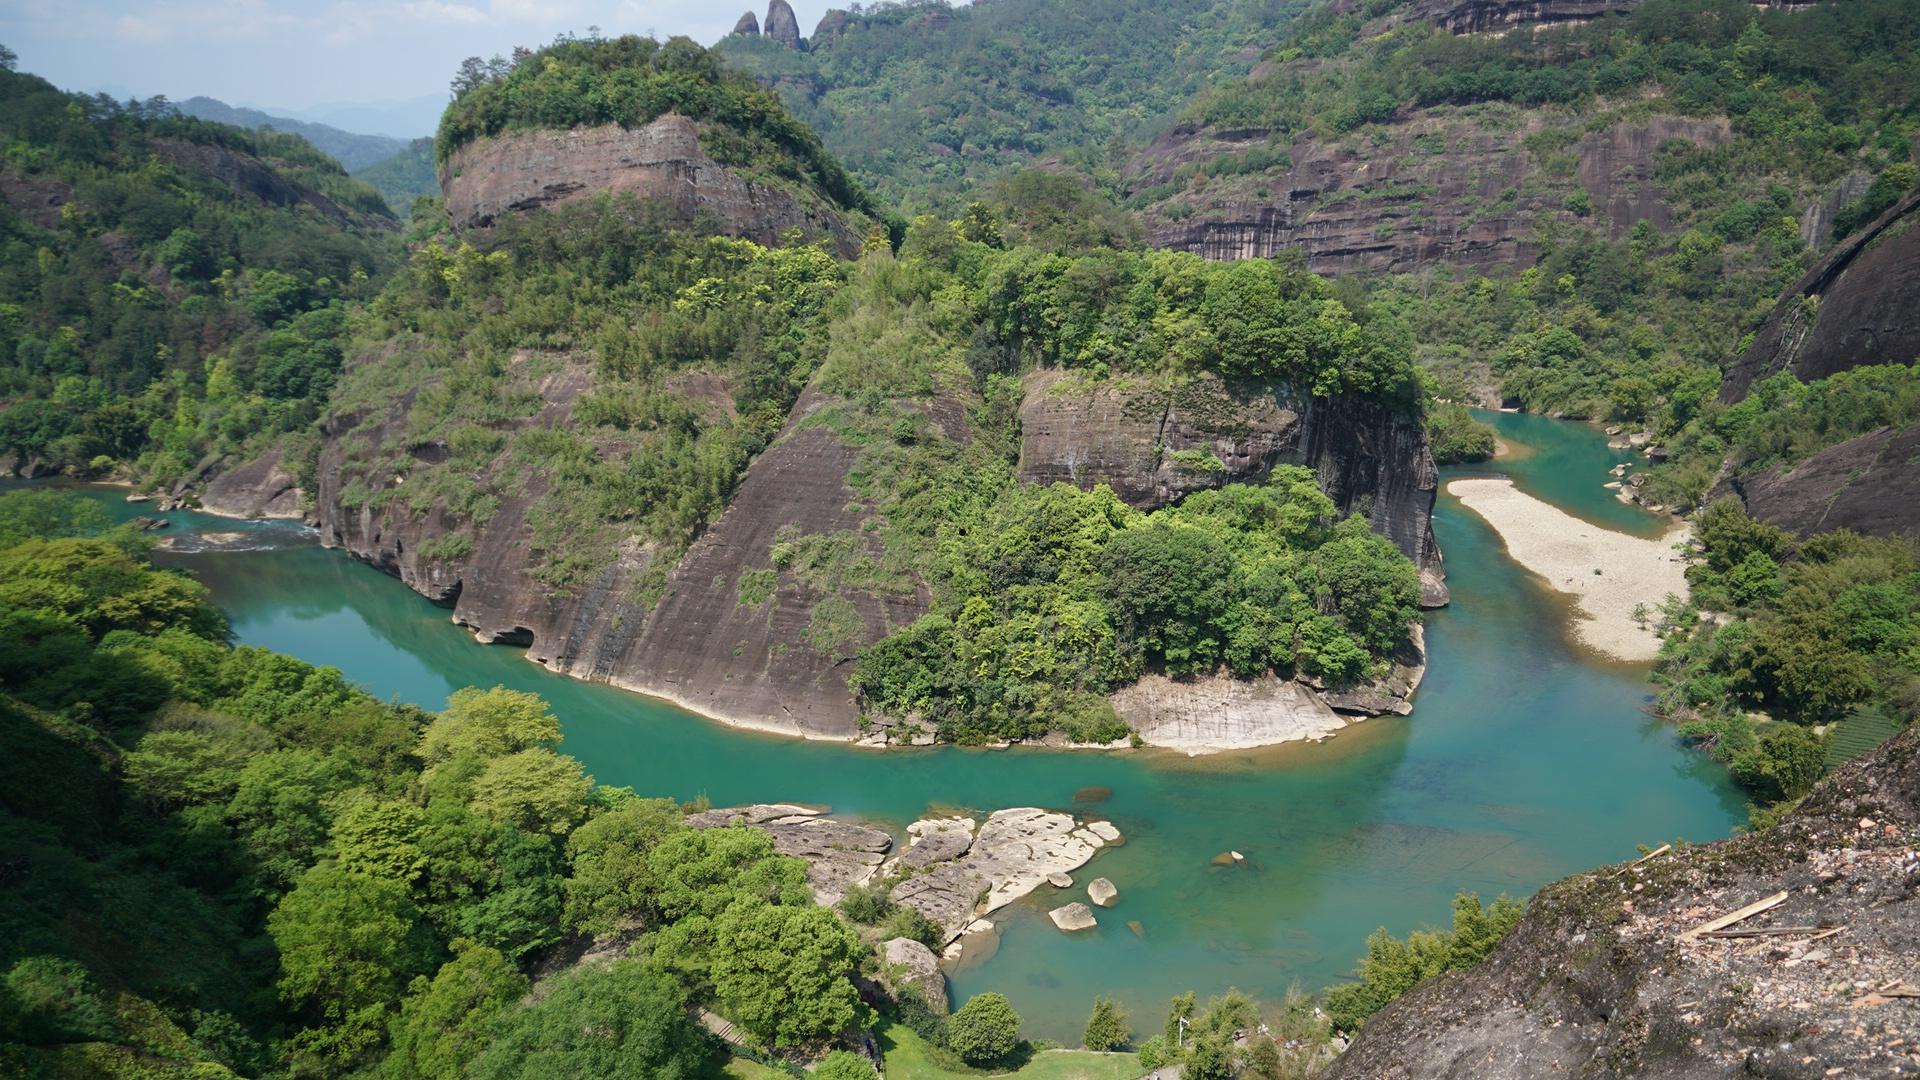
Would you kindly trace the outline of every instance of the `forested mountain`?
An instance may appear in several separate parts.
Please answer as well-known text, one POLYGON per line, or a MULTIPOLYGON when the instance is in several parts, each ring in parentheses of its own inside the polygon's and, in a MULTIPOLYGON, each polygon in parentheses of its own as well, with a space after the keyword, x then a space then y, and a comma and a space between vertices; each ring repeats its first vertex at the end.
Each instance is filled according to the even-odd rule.
POLYGON ((952 5, 942 0, 926 0, 829 12, 801 51, 769 37, 730 36, 715 47, 728 62, 777 88, 788 105, 860 179, 902 212, 956 211, 982 183, 1032 164, 1061 160, 1112 183, 1132 146, 1158 128, 1185 99, 1222 76, 1244 74, 1305 0, 1092 0, 1071 4, 1045 0, 1002 0, 989 4, 952 5))
POLYGON ((348 303, 373 297, 395 257, 395 222, 380 196, 297 136, 239 129, 180 116, 164 105, 149 107, 63 93, 35 76, 0 70, 0 197, 0 451, 15 470, 96 473, 124 466, 156 486, 187 478, 218 456, 271 437, 308 431, 338 372, 348 303))
POLYGON ((410 216, 415 200, 440 194, 440 183, 435 166, 435 157, 432 138, 420 138, 405 145, 390 156, 352 170, 352 177, 378 190, 395 214, 402 217, 410 216))
POLYGON ((247 129, 263 128, 297 135, 336 160, 350 174, 394 156, 409 146, 407 140, 381 135, 358 134, 327 125, 273 115, 257 109, 232 106, 211 97, 197 96, 173 103, 175 109, 187 116, 247 129))

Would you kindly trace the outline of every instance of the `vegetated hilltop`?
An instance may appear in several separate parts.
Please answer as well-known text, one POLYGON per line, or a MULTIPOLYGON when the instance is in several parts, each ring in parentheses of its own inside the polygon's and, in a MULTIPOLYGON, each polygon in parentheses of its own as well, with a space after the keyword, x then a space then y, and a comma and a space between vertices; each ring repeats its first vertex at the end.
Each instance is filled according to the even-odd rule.
POLYGON ((197 479, 228 453, 310 427, 338 371, 347 302, 373 295, 395 258, 393 219, 380 196, 297 136, 240 129, 180 116, 161 103, 145 106, 63 93, 36 76, 0 70, 0 431, 0 456, 14 471, 95 473, 125 466, 156 487, 197 479))
POLYGON ((1222 74, 1244 74, 1258 57, 1258 48, 1303 5, 1299 0, 1082 0, 1006 0, 973 6, 927 0, 829 11, 803 44, 738 30, 715 47, 727 61, 777 89, 788 105, 861 180, 902 211, 956 211, 986 182, 1036 163, 1063 160, 1112 182, 1128 148, 1156 130, 1164 115, 1222 74))
MULTIPOLYGON (((487 640, 516 640, 549 667, 675 698, 725 719, 828 737, 1032 739, 1055 729, 1106 741, 1128 730, 1106 696, 1146 671, 1317 679, 1335 698, 1301 687, 1297 707, 1323 728, 1340 726, 1333 709, 1404 708, 1407 680, 1388 676, 1405 650, 1414 604, 1446 596, 1428 524, 1435 483, 1405 326, 1285 263, 1212 266, 1193 256, 1116 250, 1086 228, 1081 187, 1038 176, 1005 220, 991 207, 913 222, 896 256, 879 232, 858 261, 837 259, 833 233, 780 248, 695 230, 677 205, 601 190, 497 215, 489 227, 425 244, 360 326, 349 375, 334 396, 314 490, 323 537, 397 573, 487 640), (1272 476, 1274 488, 1165 508, 1189 493, 1272 476), (1122 585, 1165 573, 1195 575, 1175 596, 1122 585), (1028 535, 1034 549, 988 553, 1001 536, 1028 535)), ((684 43, 565 42, 557 69, 539 52, 469 93, 485 97, 521 78, 661 82, 687 102, 732 94, 777 111, 774 99, 717 74, 684 43)), ((769 112, 752 121, 763 154, 798 145, 807 156, 755 164, 763 175, 844 177, 793 121, 769 112)), ((442 132, 529 122, 460 99, 442 132)))
POLYGON ((716 56, 684 37, 660 43, 649 38, 567 38, 489 67, 471 59, 453 84, 457 96, 445 113, 434 145, 451 220, 460 229, 489 225, 503 214, 546 206, 597 193, 633 192, 671 211, 682 224, 775 245, 791 230, 829 237, 842 255, 856 252, 864 228, 859 219, 873 208, 867 196, 806 126, 784 111, 777 97, 742 75, 724 70, 716 56))
POLYGON ((1920 834, 1920 731, 1907 731, 1823 781, 1779 826, 1701 847, 1683 847, 1627 868, 1605 868, 1550 884, 1535 895, 1517 926, 1479 967, 1430 979, 1367 1021, 1355 1042, 1325 1075, 1331 1078, 1638 1076, 1660 1077, 1898 1075, 1915 1068, 1913 1041, 1920 1026, 1920 964, 1910 944, 1920 932, 1920 876, 1913 857, 1920 834), (1726 928, 1734 937, 1689 936, 1717 917, 1777 896, 1779 903, 1726 928))
POLYGON ((408 140, 382 135, 358 134, 327 125, 272 115, 257 109, 232 106, 211 97, 197 96, 171 103, 182 115, 247 129, 265 129, 297 135, 337 161, 350 174, 393 156, 408 147, 408 140))

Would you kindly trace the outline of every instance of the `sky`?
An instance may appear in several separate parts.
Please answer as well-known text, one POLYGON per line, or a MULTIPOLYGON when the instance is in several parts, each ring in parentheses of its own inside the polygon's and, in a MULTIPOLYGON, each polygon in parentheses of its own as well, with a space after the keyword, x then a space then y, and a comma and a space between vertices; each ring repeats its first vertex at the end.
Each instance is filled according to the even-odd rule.
MULTIPOLYGON (((209 0, 0 0, 0 41, 19 55, 18 69, 41 75, 65 89, 181 100, 198 95, 329 122, 372 133, 412 136, 429 133, 454 71, 463 57, 509 52, 514 45, 539 46, 562 32, 650 33, 663 37, 683 34, 709 45, 728 32, 749 3, 764 20, 765 0, 209 0), (419 126, 417 130, 380 131, 370 125, 389 113, 389 123, 419 126), (345 103, 377 106, 355 110, 330 108, 345 103)), ((847 6, 847 0, 789 0, 806 35, 830 6, 847 6)))

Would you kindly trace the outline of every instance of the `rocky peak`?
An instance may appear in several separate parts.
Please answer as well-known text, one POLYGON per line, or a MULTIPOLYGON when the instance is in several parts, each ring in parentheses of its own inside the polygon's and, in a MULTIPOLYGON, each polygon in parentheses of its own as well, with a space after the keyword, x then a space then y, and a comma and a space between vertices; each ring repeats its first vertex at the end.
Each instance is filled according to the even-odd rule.
POLYGON ((840 9, 830 9, 821 17, 809 42, 815 47, 835 39, 845 32, 851 21, 851 17, 848 11, 840 9))
POLYGON ((795 15, 787 0, 770 0, 764 24, 765 35, 785 47, 799 50, 802 44, 795 15))
POLYGON ((760 32, 759 23, 754 13, 749 10, 741 15, 731 32, 734 36, 759 36, 760 32))

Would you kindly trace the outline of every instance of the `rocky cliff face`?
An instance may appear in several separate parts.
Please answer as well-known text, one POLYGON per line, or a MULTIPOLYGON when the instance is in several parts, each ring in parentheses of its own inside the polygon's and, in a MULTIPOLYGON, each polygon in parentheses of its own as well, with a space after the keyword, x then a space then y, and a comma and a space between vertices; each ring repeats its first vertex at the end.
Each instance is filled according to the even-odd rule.
POLYGON ((1910 363, 1920 358, 1920 193, 1914 191, 1862 230, 1838 244, 1793 287, 1785 293, 1756 334, 1752 344, 1729 364, 1722 384, 1721 400, 1729 404, 1743 398, 1753 383, 1785 369, 1810 382, 1863 364, 1910 363))
MULTIPOLYGON (((651 605, 641 593, 656 552, 637 540, 626 543, 589 588, 554 596, 536 579, 530 517, 546 489, 537 475, 502 490, 499 511, 475 533, 470 552, 454 559, 434 556, 431 542, 459 528, 437 507, 415 514, 399 501, 350 507, 343 496, 349 445, 404 439, 408 396, 386 418, 340 417, 330 421, 319 470, 317 521, 323 540, 394 574, 418 592, 452 608, 452 620, 472 630, 479 641, 525 645, 530 659, 558 672, 659 696, 738 725, 824 738, 851 739, 858 733, 858 714, 846 682, 848 663, 857 650, 925 612, 925 594, 852 597, 860 626, 850 639, 817 647, 810 627, 817 596, 789 575, 764 600, 749 604, 743 596, 743 575, 771 569, 774 544, 795 535, 857 531, 863 519, 845 479, 856 452, 829 429, 804 423, 827 400, 809 391, 796 406, 785 433, 750 466, 726 511, 667 573, 664 593, 651 605)), ((567 426, 577 399, 593 385, 589 367, 571 364, 536 383, 546 406, 519 426, 567 426)), ((429 458, 445 449, 426 445, 414 452, 429 458)), ((404 475, 388 484, 404 487, 404 475)))
POLYGON ((1106 482, 1127 503, 1145 509, 1166 505, 1195 490, 1263 479, 1279 464, 1300 464, 1316 470, 1322 487, 1344 512, 1365 512, 1373 526, 1421 566, 1424 605, 1443 606, 1447 599, 1443 565, 1429 525, 1439 479, 1418 420, 1369 403, 1302 399, 1283 387, 1262 384, 1231 386, 1207 376, 1171 385, 1130 384, 1119 380, 1088 385, 1066 371, 1046 370, 1027 376, 1021 412, 1020 478, 1033 483, 1068 482, 1084 488, 1106 482))
POLYGON ((605 126, 567 130, 518 130, 461 146, 442 167, 441 180, 451 223, 460 230, 485 227, 503 214, 555 205, 601 193, 631 193, 661 205, 682 222, 769 245, 778 244, 789 230, 829 237, 844 256, 857 252, 859 241, 843 217, 819 195, 745 175, 714 160, 701 145, 701 124, 681 115, 668 114, 640 127, 605 126))
POLYGON ((1502 33, 1521 26, 1541 27, 1586 22, 1604 15, 1622 13, 1637 7, 1644 0, 1416 0, 1413 10, 1413 17, 1431 22, 1457 34, 1491 32, 1502 33))
POLYGON ((764 26, 765 35, 784 47, 798 49, 802 44, 796 17, 787 0, 770 0, 764 26))
POLYGON ((1920 892, 1920 731, 1908 731, 1824 781, 1783 824, 1766 831, 1657 857, 1635 867, 1603 869, 1554 883, 1534 897, 1518 927, 1481 966, 1422 984, 1371 1020, 1326 1075, 1333 1080, 1630 1076, 1665 1078, 1910 1076, 1920 1065, 1914 1050, 1920 1042, 1920 892), (1748 936, 1708 937, 1689 934, 1711 919, 1779 894, 1783 902, 1728 929, 1748 936))
POLYGON ((1899 431, 1884 428, 1825 449, 1790 467, 1778 467, 1754 476, 1736 477, 1729 482, 1731 491, 1741 497, 1749 513, 1801 536, 1842 528, 1869 535, 1920 534, 1920 427, 1899 431))
POLYGON ((1577 135, 1560 166, 1564 178, 1550 178, 1526 139, 1571 122, 1505 106, 1417 110, 1365 135, 1292 137, 1264 130, 1220 130, 1180 124, 1161 135, 1129 165, 1129 186, 1136 191, 1161 192, 1142 212, 1150 244, 1216 259, 1265 258, 1294 247, 1304 251, 1309 269, 1331 274, 1408 272, 1437 263, 1479 270, 1530 266, 1536 257, 1535 232, 1547 222, 1577 220, 1567 206, 1569 197, 1582 191, 1611 236, 1618 239, 1643 219, 1664 231, 1670 225, 1664 192, 1654 178, 1655 150, 1672 139, 1713 147, 1730 138, 1725 120, 1660 116, 1577 135), (1237 162, 1282 153, 1286 164, 1244 173, 1237 162))

